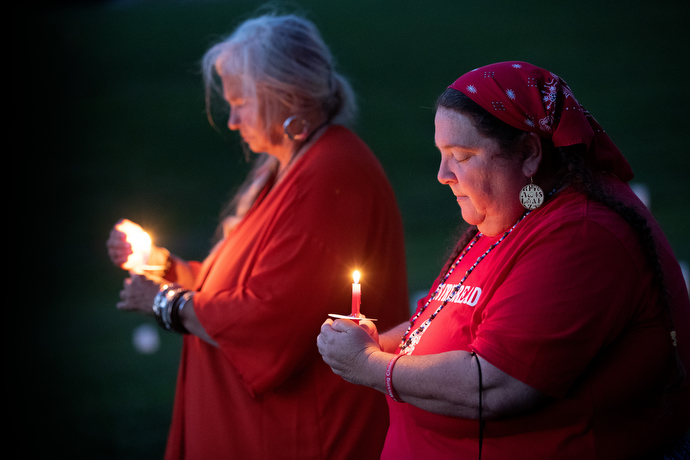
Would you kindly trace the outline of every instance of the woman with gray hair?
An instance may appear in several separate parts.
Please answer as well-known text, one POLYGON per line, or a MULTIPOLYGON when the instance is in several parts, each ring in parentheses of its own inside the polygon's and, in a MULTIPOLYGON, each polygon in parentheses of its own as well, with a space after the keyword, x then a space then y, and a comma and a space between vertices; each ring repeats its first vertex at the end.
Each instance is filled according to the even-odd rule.
MULTIPOLYGON (((335 376, 320 358, 314 340, 323 318, 335 304, 349 309, 352 270, 361 270, 366 314, 378 318, 384 329, 399 323, 406 316, 407 290, 401 219, 392 190, 378 161, 365 144, 345 126, 353 121, 356 110, 353 93, 347 81, 333 69, 333 59, 314 25, 300 16, 266 16, 250 19, 239 26, 233 34, 207 51, 203 61, 209 115, 214 92, 219 91, 230 108, 228 127, 239 132, 247 149, 257 154, 254 165, 244 185, 222 214, 218 241, 204 263, 186 262, 157 247, 149 259, 166 266, 162 284, 136 274, 125 283, 118 308, 154 314, 164 328, 184 334, 184 340, 172 424, 165 458, 269 458, 318 459, 379 458, 388 425, 386 399, 373 389, 352 385, 335 376)), ((114 228, 107 245, 114 264, 122 265, 132 250, 123 233, 114 228)))

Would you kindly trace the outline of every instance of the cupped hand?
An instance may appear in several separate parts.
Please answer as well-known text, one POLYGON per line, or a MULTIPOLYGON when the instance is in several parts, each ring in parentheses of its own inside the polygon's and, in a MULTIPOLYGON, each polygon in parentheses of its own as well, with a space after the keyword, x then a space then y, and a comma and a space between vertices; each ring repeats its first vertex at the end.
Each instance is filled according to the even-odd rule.
POLYGON ((371 321, 366 319, 363 319, 359 321, 359 326, 365 329, 370 336, 371 337, 378 343, 379 343, 379 334, 374 322, 371 321))
POLYGON ((377 331, 374 325, 368 320, 365 325, 359 325, 350 320, 344 319, 331 320, 327 319, 323 324, 317 340, 317 346, 325 362, 332 368, 333 372, 351 383, 360 384, 365 383, 366 368, 369 356, 374 353, 380 351, 379 343, 370 334, 377 331))
POLYGON ((133 253, 132 248, 130 243, 126 241, 126 234, 116 229, 116 226, 124 220, 120 220, 112 229, 106 244, 111 261, 117 266, 122 266, 127 260, 129 255, 133 253))
POLYGON ((116 304, 118 309, 128 311, 135 311, 149 315, 153 315, 153 303, 156 295, 159 291, 159 284, 142 275, 132 275, 132 278, 127 278, 124 282, 124 287, 120 294, 121 301, 116 304))

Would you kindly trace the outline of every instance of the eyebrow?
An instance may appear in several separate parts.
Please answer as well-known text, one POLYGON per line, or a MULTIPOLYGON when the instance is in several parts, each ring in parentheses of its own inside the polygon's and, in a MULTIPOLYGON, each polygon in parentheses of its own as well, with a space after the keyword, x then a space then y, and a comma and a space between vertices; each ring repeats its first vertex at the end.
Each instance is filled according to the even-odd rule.
POLYGON ((455 148, 475 152, 473 151, 479 150, 475 147, 471 147, 461 144, 448 144, 444 145, 441 147, 434 143, 434 145, 437 149, 441 150, 442 149, 451 149, 455 148))

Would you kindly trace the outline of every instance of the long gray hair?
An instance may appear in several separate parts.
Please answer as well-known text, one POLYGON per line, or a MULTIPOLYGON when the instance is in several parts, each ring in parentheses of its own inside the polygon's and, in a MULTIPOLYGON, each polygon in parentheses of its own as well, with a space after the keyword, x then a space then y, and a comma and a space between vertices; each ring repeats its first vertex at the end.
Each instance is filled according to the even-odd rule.
MULTIPOLYGON (((350 126, 354 123, 357 110, 354 92, 346 79, 334 70, 334 60, 315 25, 308 20, 295 15, 285 15, 279 16, 269 14, 246 20, 230 35, 209 49, 203 57, 202 65, 206 96, 206 106, 209 119, 213 124, 212 105, 218 100, 214 96, 222 93, 221 78, 228 78, 237 84, 237 89, 243 98, 254 98, 259 108, 257 116, 263 119, 267 137, 271 135, 270 130, 282 125, 285 118, 316 108, 320 109, 329 122, 350 126)), ((256 158, 252 169, 243 185, 221 215, 222 234, 226 235, 243 217, 254 201, 258 192, 278 166, 277 160, 264 153, 256 158)))

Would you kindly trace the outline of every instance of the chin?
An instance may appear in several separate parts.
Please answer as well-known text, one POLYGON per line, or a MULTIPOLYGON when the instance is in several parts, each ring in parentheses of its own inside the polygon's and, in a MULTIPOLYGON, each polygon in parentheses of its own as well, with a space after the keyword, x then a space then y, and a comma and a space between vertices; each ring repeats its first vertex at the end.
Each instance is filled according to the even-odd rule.
POLYGON ((469 215, 462 211, 461 216, 462 214, 462 219, 469 225, 479 226, 483 223, 484 219, 474 214, 469 215))

